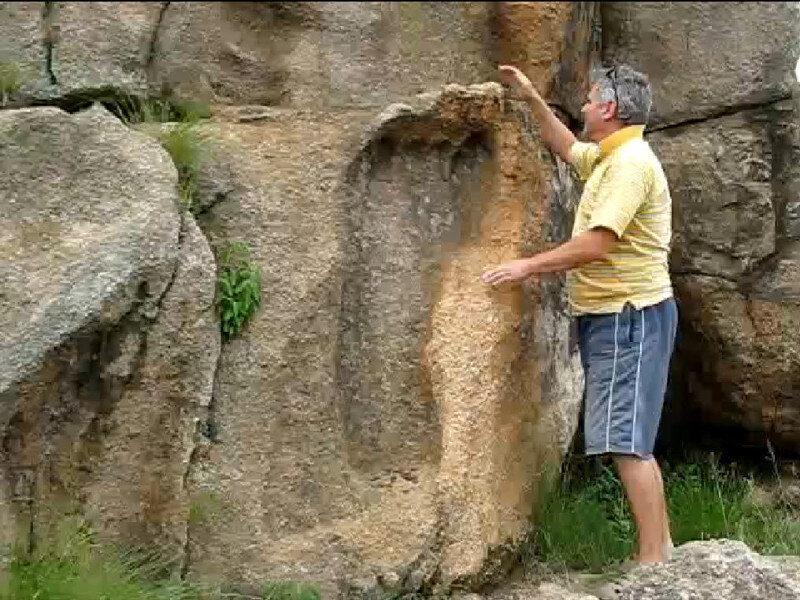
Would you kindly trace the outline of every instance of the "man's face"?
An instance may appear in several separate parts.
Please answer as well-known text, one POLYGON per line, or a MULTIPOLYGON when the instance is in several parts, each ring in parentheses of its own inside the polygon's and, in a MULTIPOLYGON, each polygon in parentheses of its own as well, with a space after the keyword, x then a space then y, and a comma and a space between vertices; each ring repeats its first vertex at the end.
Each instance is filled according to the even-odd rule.
POLYGON ((601 101, 599 97, 599 92, 596 85, 592 85, 586 101, 581 110, 583 116, 584 126, 584 134, 587 139, 598 142, 606 135, 606 122, 613 118, 614 110, 614 103, 601 101))

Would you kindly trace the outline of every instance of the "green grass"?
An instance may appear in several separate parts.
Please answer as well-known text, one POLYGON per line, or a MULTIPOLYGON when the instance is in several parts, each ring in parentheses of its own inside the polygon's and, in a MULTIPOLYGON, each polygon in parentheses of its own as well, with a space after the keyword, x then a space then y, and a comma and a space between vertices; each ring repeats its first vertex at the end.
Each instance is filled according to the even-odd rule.
POLYGON ((261 279, 259 266, 250 259, 250 254, 248 246, 241 242, 231 242, 221 252, 219 258, 219 283, 221 327, 223 338, 228 340, 240 333, 246 323, 261 305, 261 279))
MULTIPOLYGON (((779 500, 764 504, 755 501, 752 492, 757 477, 734 465, 724 466, 712 457, 700 462, 662 465, 673 539, 677 545, 688 541, 724 538, 741 540, 761 554, 800 554, 800 516, 796 509, 779 500)), ((536 526, 533 541, 533 554, 541 561, 560 566, 597 571, 628 559, 633 553, 635 528, 619 481, 611 466, 602 466, 596 461, 588 461, 577 471, 571 470, 547 490, 535 514, 536 526)))
MULTIPOLYGON (((157 551, 131 550, 124 551, 99 544, 89 528, 77 519, 61 522, 57 532, 44 547, 32 553, 16 553, 5 573, 0 572, 0 600, 246 600, 254 600, 252 596, 221 592, 218 586, 200 585, 169 578, 168 574, 176 565, 157 551)), ((316 586, 304 583, 284 582, 263 584, 260 597, 264 600, 319 600, 321 596, 316 586)))
POLYGON ((201 128, 201 119, 210 115, 210 111, 207 106, 197 103, 171 101, 155 98, 140 98, 110 90, 83 97, 76 97, 71 99, 73 110, 92 102, 99 102, 128 125, 156 139, 169 154, 178 172, 179 178, 179 194, 182 208, 193 213, 197 210, 199 189, 198 183, 199 173, 203 163, 209 159, 211 146, 209 137, 201 128))
POLYGON ((316 586, 300 583, 289 582, 285 583, 277 583, 265 584, 262 588, 261 597, 265 600, 320 600, 321 596, 316 586))

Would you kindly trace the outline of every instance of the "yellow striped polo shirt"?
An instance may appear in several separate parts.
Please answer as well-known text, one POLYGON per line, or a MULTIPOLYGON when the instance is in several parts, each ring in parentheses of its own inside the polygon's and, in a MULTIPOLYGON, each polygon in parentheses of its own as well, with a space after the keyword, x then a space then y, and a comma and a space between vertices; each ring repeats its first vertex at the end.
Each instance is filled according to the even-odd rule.
POLYGON ((576 211, 572 237, 597 227, 611 229, 618 238, 608 256, 567 271, 567 284, 572 312, 577 315, 620 312, 628 301, 638 309, 658 303, 672 296, 672 288, 668 268, 668 256, 671 237, 671 200, 665 175, 659 161, 643 137, 644 126, 632 124, 603 139, 599 144, 575 142, 570 150, 570 162, 586 185, 576 211))

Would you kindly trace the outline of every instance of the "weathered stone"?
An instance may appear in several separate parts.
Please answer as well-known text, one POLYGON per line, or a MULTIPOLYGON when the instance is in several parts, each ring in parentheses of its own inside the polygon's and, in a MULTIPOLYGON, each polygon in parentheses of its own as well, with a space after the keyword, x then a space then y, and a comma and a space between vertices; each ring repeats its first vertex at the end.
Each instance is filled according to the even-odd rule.
POLYGON ((676 274, 704 274, 736 280, 758 267, 763 259, 774 254, 782 241, 798 238, 794 232, 799 226, 791 210, 800 189, 800 128, 797 123, 798 112, 793 101, 785 101, 773 105, 649 134, 647 138, 663 165, 673 199, 673 217, 674 233, 671 266, 676 274))
POLYGON ((0 63, 9 63, 16 66, 20 73, 20 88, 18 92, 7 99, 11 102, 20 101, 33 96, 42 83, 45 71, 45 54, 41 18, 43 2, 0 2, 0 63))
POLYGON ((693 2, 679 4, 667 2, 602 2, 601 7, 603 59, 626 62, 648 74, 652 81, 654 94, 651 126, 656 127, 719 114, 733 108, 767 103, 790 96, 796 83, 795 68, 800 52, 795 41, 800 35, 800 5, 793 2, 745 3, 693 2))
POLYGON ((137 95, 147 91, 146 69, 162 8, 160 2, 54 2, 57 12, 53 17, 54 24, 58 29, 58 36, 54 48, 52 70, 57 82, 58 95, 79 94, 111 88, 127 93, 137 95))
POLYGON ((87 98, 107 90, 135 95, 143 94, 148 90, 147 71, 151 50, 161 13, 162 3, 150 2, 5 2, 0 5, 0 60, 14 63, 21 68, 21 88, 17 96, 20 101, 87 98))
POLYGON ((185 544, 187 515, 184 479, 202 422, 206 422, 219 346, 219 325, 214 311, 215 267, 207 242, 190 216, 180 226, 176 172, 166 153, 151 139, 127 128, 99 106, 73 116, 52 108, 0 112, 0 157, 5 168, 0 193, 7 200, 2 209, 2 301, 3 367, 0 371, 4 471, 2 481, 3 546, 8 547, 25 528, 40 540, 64 512, 79 509, 104 536, 134 542, 166 544, 181 552, 185 544))
POLYGON ((405 592, 436 583, 477 580, 489 554, 503 544, 526 533, 538 469, 561 456, 574 428, 580 397, 580 370, 567 331, 563 310, 563 285, 553 278, 539 295, 533 288, 489 291, 478 280, 481 269, 507 256, 542 246, 551 207, 575 191, 555 193, 548 183, 553 166, 539 157, 540 146, 522 107, 504 107, 500 86, 490 84, 466 88, 451 86, 387 110, 370 126, 362 113, 325 117, 289 111, 250 125, 220 123, 219 138, 236 171, 236 191, 200 218, 214 245, 236 238, 247 240, 261 264, 269 314, 262 313, 223 351, 215 403, 220 439, 190 477, 196 494, 215 494, 224 504, 218 523, 190 528, 191 577, 247 580, 300 579, 321 582, 325 593, 335 594, 374 579, 384 588, 383 573, 397 572, 405 592), (558 385, 544 386, 539 370, 558 385), (313 127, 313 142, 303 133, 313 127))
POLYGON ((718 447, 728 445, 733 438, 737 448, 752 447, 763 452, 769 442, 782 454, 796 455, 800 432, 800 406, 798 402, 800 356, 795 333, 800 325, 800 302, 759 298, 741 293, 731 284, 723 279, 700 276, 676 277, 676 286, 681 303, 682 323, 682 338, 678 372, 681 390, 685 389, 687 397, 677 408, 685 431, 692 430, 701 442, 718 447))
POLYGON ((687 543, 676 549, 673 561, 663 566, 651 567, 643 566, 634 570, 617 585, 614 595, 602 596, 603 600, 639 600, 643 598, 659 600, 712 598, 716 600, 760 600, 766 598, 777 600, 792 600, 800 596, 800 579, 797 559, 789 560, 761 556, 753 552, 742 542, 726 540, 687 543))
POLYGON ((497 24, 500 39, 498 63, 516 65, 529 77, 536 88, 548 102, 559 105, 574 119, 578 119, 589 87, 590 66, 600 58, 600 47, 598 3, 587 2, 553 3, 544 4, 537 2, 501 2, 498 7, 497 24))
POLYGON ((727 445, 726 439, 736 439, 735 445, 764 448, 768 439, 784 453, 796 454, 800 437, 800 415, 797 344, 791 332, 800 320, 800 271, 796 216, 793 209, 800 186, 800 128, 797 124, 797 102, 788 99, 768 106, 648 134, 648 139, 663 164, 672 195, 674 235, 671 262, 681 317, 681 333, 677 349, 674 403, 669 403, 667 422, 691 428, 710 446, 727 445))
MULTIPOLYGON (((138 3, 123 8, 47 3, 41 24, 51 45, 49 68, 58 85, 44 90, 51 96, 109 88, 141 94, 146 72, 150 91, 241 106, 216 106, 213 128, 222 152, 200 173, 200 223, 215 249, 243 239, 262 270, 263 307, 242 333, 225 346, 209 399, 218 334, 208 319, 211 264, 188 216, 179 243, 174 171, 170 169, 172 245, 160 280, 135 271, 148 284, 97 331, 91 318, 76 340, 53 340, 36 383, 17 393, 23 409, 8 414, 14 487, 0 486, 7 503, 80 497, 95 508, 89 514, 113 537, 161 542, 188 549, 188 577, 256 586, 263 581, 299 580, 319 583, 325 596, 367 595, 475 586, 507 567, 525 533, 541 470, 561 457, 576 423, 581 379, 574 342, 568 334, 562 278, 520 288, 487 289, 478 279, 484 267, 564 238, 577 190, 544 153, 526 108, 505 100, 500 85, 444 85, 496 79, 497 54, 516 32, 497 36, 498 5, 490 3, 138 3), (66 395, 58 386, 78 388, 86 380, 96 387, 66 395), (50 463, 38 455, 43 439, 50 440, 50 463), (38 432, 19 435, 17 423, 38 432)), ((537 82, 551 91, 561 55, 564 30, 586 40, 587 7, 536 3, 524 9, 540 33, 525 36, 526 57, 542 38, 536 61, 537 82)), ((155 202, 135 174, 113 189, 137 188, 139 203, 155 202)), ((78 166, 66 161, 76 182, 94 162, 85 158, 78 166)), ((101 264, 88 285, 113 267, 101 264)), ((115 248, 91 249, 101 259, 115 248)), ((138 231, 109 228, 116 237, 138 231)), ((28 180, 11 179, 14 191, 28 180)))
POLYGON ((173 89, 178 95, 237 104, 281 105, 319 110, 385 106, 397 98, 416 94, 452 82, 473 83, 495 77, 491 16, 495 8, 492 3, 435 3, 313 2, 213 3, 173 2, 164 13, 157 38, 151 72, 153 85, 173 89))
POLYGON ((505 584, 487 595, 488 600, 719 600, 761 600, 767 598, 778 600, 796 599, 800 590, 800 560, 796 557, 760 556, 741 542, 728 539, 688 543, 676 548, 671 562, 660 565, 629 565, 624 574, 609 581, 609 573, 594 575, 583 573, 554 573, 544 578, 555 581, 541 582, 543 576, 523 577, 505 584))
POLYGON ((171 285, 160 304, 158 315, 145 334, 144 347, 137 366, 136 378, 126 386, 106 424, 109 429, 100 441, 104 460, 96 462, 94 471, 82 491, 86 499, 86 513, 106 534, 129 543, 157 543, 172 550, 172 556, 180 556, 185 546, 190 505, 185 482, 196 447, 214 416, 208 414, 214 376, 220 349, 220 327, 215 311, 216 267, 206 239, 192 218, 184 215, 181 235, 179 259, 171 285))
POLYGON ((53 107, 0 112, 0 155, 4 171, 0 184, 3 257, 2 292, 0 363, 0 394, 8 393, 14 384, 38 369, 45 354, 76 333, 90 326, 103 327, 112 325, 139 303, 144 314, 152 313, 171 278, 177 251, 179 221, 176 200, 176 174, 169 157, 156 142, 123 126, 120 121, 98 106, 72 116, 53 107))

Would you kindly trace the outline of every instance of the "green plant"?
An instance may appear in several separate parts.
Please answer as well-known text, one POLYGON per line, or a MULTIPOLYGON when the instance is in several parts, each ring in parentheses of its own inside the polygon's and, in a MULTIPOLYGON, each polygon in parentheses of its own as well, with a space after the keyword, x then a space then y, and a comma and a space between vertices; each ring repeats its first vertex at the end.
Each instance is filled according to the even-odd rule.
POLYGON ((182 207, 194 213, 199 190, 198 181, 200 168, 205 158, 207 139, 195 122, 189 121, 168 124, 161 128, 156 137, 171 157, 178 172, 179 180, 179 189, 182 207))
POLYGON ((208 108, 198 103, 178 102, 154 98, 140 98, 111 91, 89 97, 73 99, 77 106, 89 101, 99 102, 116 115, 126 124, 156 139, 169 154, 178 172, 179 180, 179 195, 182 209, 192 212, 196 212, 199 189, 198 179, 201 167, 209 157, 210 139, 200 126, 200 119, 209 114, 208 108))
POLYGON ((188 520, 190 524, 200 525, 213 523, 218 521, 221 517, 224 511, 224 506, 222 500, 218 494, 210 491, 203 491, 194 497, 190 504, 189 509, 188 520))
POLYGON ((261 301, 261 279, 259 266, 250 259, 250 254, 248 246, 241 242, 233 242, 228 244, 220 254, 219 282, 221 327, 223 338, 227 340, 239 333, 249 318, 253 315, 260 305, 261 301))
POLYGON ((16 63, 8 62, 0 62, 0 106, 6 106, 10 95, 18 91, 21 84, 21 72, 19 67, 16 63))

